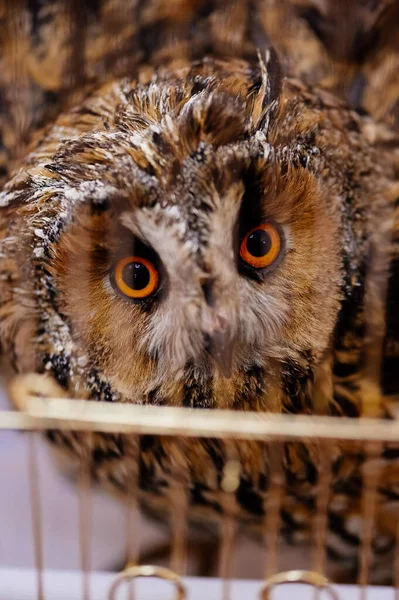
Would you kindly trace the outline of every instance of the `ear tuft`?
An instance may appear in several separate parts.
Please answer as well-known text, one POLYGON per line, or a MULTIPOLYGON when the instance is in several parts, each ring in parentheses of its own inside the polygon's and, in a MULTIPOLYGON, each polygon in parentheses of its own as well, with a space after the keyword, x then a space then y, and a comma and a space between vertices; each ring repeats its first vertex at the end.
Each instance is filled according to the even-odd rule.
POLYGON ((256 129, 267 129, 271 114, 275 111, 278 106, 280 96, 282 89, 283 76, 281 66, 276 51, 271 47, 266 50, 263 58, 259 51, 258 55, 262 79, 262 84, 255 100, 252 115, 253 127, 256 129))
POLYGON ((195 151, 201 141, 212 144, 215 148, 238 140, 245 136, 248 130, 248 124, 242 100, 223 91, 215 91, 211 92, 202 92, 192 97, 181 112, 179 123, 180 135, 185 136, 189 147, 195 151))

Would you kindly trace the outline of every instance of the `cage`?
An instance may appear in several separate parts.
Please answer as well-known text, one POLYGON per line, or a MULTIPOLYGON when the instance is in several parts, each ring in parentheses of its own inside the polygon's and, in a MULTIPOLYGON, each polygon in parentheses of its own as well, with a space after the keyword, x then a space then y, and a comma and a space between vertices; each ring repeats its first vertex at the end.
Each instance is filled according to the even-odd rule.
MULTIPOLYGON (((30 375, 15 379, 10 386, 10 393, 20 411, 1 411, 1 430, 21 430, 28 436, 26 458, 29 476, 29 501, 32 514, 32 530, 25 533, 34 547, 35 570, 3 569, 1 573, 0 598, 17 599, 73 598, 118 600, 122 598, 193 598, 288 598, 294 593, 302 598, 317 596, 334 599, 399 597, 398 550, 392 551, 396 574, 386 587, 369 585, 373 582, 374 529, 378 512, 378 498, 384 473, 383 449, 396 447, 399 433, 397 421, 278 415, 143 406, 113 405, 55 397, 58 388, 44 376, 30 375), (170 565, 142 564, 139 554, 138 514, 140 503, 138 462, 130 465, 133 476, 125 503, 126 517, 125 539, 126 553, 125 567, 117 574, 92 573, 90 554, 92 453, 84 451, 77 460, 76 480, 79 510, 80 572, 58 572, 46 569, 43 558, 43 523, 46 517, 41 508, 42 493, 37 458, 37 436, 51 430, 72 431, 89 439, 98 432, 138 439, 148 436, 164 436, 178 445, 183 440, 209 439, 221 441, 226 449, 226 459, 221 480, 216 483, 224 509, 216 526, 218 545, 218 574, 212 578, 186 577, 186 555, 190 515, 189 482, 180 466, 166 505, 170 527, 170 565), (329 505, 340 496, 334 488, 334 447, 338 445, 362 455, 362 491, 360 499, 361 529, 357 560, 357 580, 348 585, 336 582, 334 572, 328 567, 329 505), (281 515, 289 489, 281 466, 287 446, 304 441, 312 442, 317 450, 317 474, 306 542, 310 550, 307 568, 285 569, 284 555, 280 550, 282 523, 281 515), (234 552, 239 523, 237 500, 244 454, 239 447, 250 448, 252 443, 262 450, 260 456, 269 461, 268 484, 263 486, 264 517, 259 529, 260 550, 265 548, 264 579, 257 581, 234 581, 234 552)), ((298 552, 298 560, 303 551, 303 541, 298 552)))

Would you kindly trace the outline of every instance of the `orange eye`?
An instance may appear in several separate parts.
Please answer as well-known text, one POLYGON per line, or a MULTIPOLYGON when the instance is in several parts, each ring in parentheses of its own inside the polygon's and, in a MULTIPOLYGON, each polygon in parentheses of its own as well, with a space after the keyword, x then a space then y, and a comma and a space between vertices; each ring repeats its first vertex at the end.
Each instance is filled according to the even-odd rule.
POLYGON ((281 246, 281 237, 276 227, 270 223, 264 223, 252 229, 244 238, 240 247, 240 257, 249 265, 257 269, 264 268, 271 265, 279 257, 281 246))
POLYGON ((151 295, 157 289, 159 278, 158 272, 154 265, 146 259, 135 256, 128 256, 118 261, 115 266, 113 275, 115 284, 119 291, 126 296, 133 299, 143 299, 151 295))

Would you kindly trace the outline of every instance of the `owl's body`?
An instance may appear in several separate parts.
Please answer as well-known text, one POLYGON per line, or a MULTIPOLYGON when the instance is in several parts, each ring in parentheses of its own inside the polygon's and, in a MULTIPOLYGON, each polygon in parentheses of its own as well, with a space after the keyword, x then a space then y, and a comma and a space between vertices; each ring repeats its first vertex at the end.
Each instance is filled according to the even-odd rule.
MULTIPOLYGON (((398 147, 394 131, 395 104, 387 67, 380 72, 388 91, 378 122, 337 96, 350 95, 371 64, 353 59, 327 79, 328 43, 334 59, 334 45, 327 35, 325 48, 296 14, 297 38, 278 38, 273 27, 286 15, 271 2, 231 2, 229 10, 210 2, 173 2, 166 8, 156 2, 138 3, 139 21, 119 27, 118 48, 102 43, 113 27, 100 29, 101 20, 88 23, 86 78, 74 68, 83 81, 63 113, 47 119, 45 128, 35 133, 28 149, 20 150, 26 131, 18 129, 18 151, 8 150, 7 163, 16 169, 1 191, 0 328, 2 346, 16 372, 48 372, 72 397, 190 407, 319 414, 388 416, 384 393, 394 394, 399 332, 394 306, 398 274, 398 147), (125 75, 97 86, 93 84, 115 52, 115 70, 125 75), (285 77, 270 41, 274 43, 293 76, 285 77)), ((218 513, 217 483, 224 451, 216 442, 185 447, 192 506, 218 513)), ((290 497, 285 517, 291 532, 301 527, 294 507, 311 514, 316 454, 303 444, 287 447, 285 461, 290 497)), ((122 490, 128 488, 130 440, 96 435, 92 473, 122 490)), ((356 547, 358 539, 344 530, 347 516, 358 509, 360 456, 348 461, 335 449, 334 495, 352 490, 330 521, 337 534, 356 547)), ((171 459, 166 440, 146 440, 141 449, 142 486, 156 501, 170 476, 171 459)), ((267 477, 260 477, 255 449, 247 448, 237 499, 243 519, 256 520, 264 514, 261 500, 267 477)), ((26 75, 22 79, 28 103, 30 126, 59 110, 61 83, 46 81, 44 67, 40 87, 26 75), (53 85, 53 107, 43 101, 53 85)), ((81 439, 53 431, 51 440, 78 453, 81 439)), ((383 28, 396 3, 385 2, 375 19, 383 28)), ((373 110, 372 76, 365 95, 368 110, 373 110)), ((12 139, 9 119, 3 119, 3 140, 12 139)), ((293 11, 291 4, 280 3, 285 11, 293 11)), ((17 112, 6 101, 10 116, 17 112)))

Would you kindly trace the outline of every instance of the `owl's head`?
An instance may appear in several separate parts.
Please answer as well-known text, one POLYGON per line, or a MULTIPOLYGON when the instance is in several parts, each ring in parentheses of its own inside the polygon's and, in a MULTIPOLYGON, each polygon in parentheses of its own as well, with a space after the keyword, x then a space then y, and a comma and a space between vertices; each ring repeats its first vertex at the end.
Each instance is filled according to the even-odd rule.
POLYGON ((36 368, 49 371, 72 392, 81 394, 83 388, 106 399, 211 407, 277 408, 275 395, 288 364, 310 372, 329 347, 339 305, 340 293, 340 250, 337 233, 338 217, 329 205, 335 190, 318 175, 324 164, 315 140, 318 123, 313 110, 286 86, 283 91, 262 62, 256 69, 242 62, 206 61, 140 82, 121 81, 101 89, 47 130, 3 194, 3 200, 25 219, 26 251, 20 271, 26 284, 34 288, 35 306, 30 311, 34 320, 36 368))

